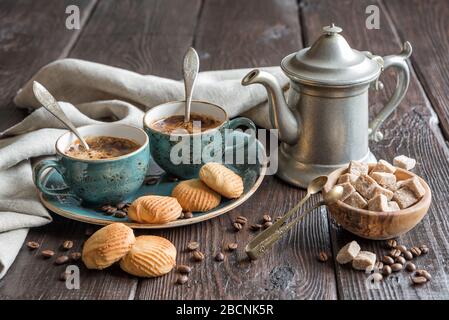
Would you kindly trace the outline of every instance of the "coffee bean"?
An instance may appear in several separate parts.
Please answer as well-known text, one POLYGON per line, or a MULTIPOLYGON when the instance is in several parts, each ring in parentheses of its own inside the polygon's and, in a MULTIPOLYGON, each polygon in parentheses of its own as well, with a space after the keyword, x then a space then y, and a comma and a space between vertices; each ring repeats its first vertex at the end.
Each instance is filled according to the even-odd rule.
POLYGON ((243 229, 241 228, 243 228, 241 223, 235 222, 234 221, 233 226, 236 231, 239 231, 243 229))
POLYGON ((193 259, 198 262, 200 262, 204 260, 205 256, 202 252, 198 251, 193 251, 193 259))
POLYGON ((183 215, 183 218, 186 219, 194 218, 193 217, 193 213, 189 211, 187 213, 186 211, 183 215))
POLYGON ((263 222, 271 222, 272 220, 271 216, 270 216, 267 214, 263 216, 263 222))
POLYGON ((159 180, 159 177, 146 177, 144 181, 145 185, 152 185, 156 184, 159 180))
POLYGON ((63 255, 56 258, 55 263, 55 264, 59 265, 67 263, 69 261, 69 257, 65 255, 63 255))
POLYGON ((187 275, 183 274, 181 275, 179 275, 176 282, 177 284, 181 285, 185 284, 188 280, 189 279, 187 275))
POLYGON ((381 274, 377 272, 376 272, 372 274, 372 278, 374 282, 379 282, 383 280, 383 278, 382 274, 381 274))
POLYGON ((417 257, 421 255, 421 251, 418 247, 414 246, 416 247, 412 247, 410 250, 413 255, 413 256, 417 257))
POLYGON ((59 277, 59 280, 62 281, 66 281, 70 275, 72 273, 68 272, 65 271, 61 273, 59 277))
POLYGON ((393 272, 397 272, 403 269, 403 265, 399 263, 393 263, 395 264, 391 265, 391 268, 393 272))
POLYGON ((128 203, 124 202, 121 202, 116 205, 116 206, 118 210, 121 210, 128 206, 128 203))
POLYGON ((410 272, 412 272, 416 270, 416 266, 411 262, 407 262, 405 265, 405 269, 410 272))
POLYGON ((192 270, 193 269, 189 266, 185 265, 178 265, 177 267, 177 271, 180 273, 185 274, 189 274, 192 270))
POLYGON ((42 256, 47 259, 52 257, 55 254, 54 251, 50 250, 43 250, 41 253, 42 256))
POLYGON ((413 283, 413 284, 418 285, 423 284, 427 282, 427 279, 425 277, 421 276, 414 276, 416 277, 411 277, 411 279, 413 283))
POLYGON ((229 251, 233 251, 237 249, 238 248, 238 244, 236 243, 229 243, 228 246, 227 245, 229 251))
POLYGON ((413 254, 409 251, 405 251, 403 254, 404 258, 407 260, 412 260, 413 258, 413 254))
POLYGON ((70 256, 69 254, 71 260, 74 261, 78 261, 82 256, 83 255, 79 252, 72 252, 71 254, 70 252, 70 256))
POLYGON ((388 265, 384 265, 382 270, 382 274, 385 276, 387 276, 391 275, 392 271, 391 267, 388 265))
POLYGON ((105 205, 103 205, 100 209, 101 211, 105 212, 112 207, 111 205, 107 204, 105 205))
POLYGON ((427 254, 429 251, 429 247, 428 249, 427 245, 422 245, 418 248, 421 250, 421 254, 427 254))
POLYGON ((224 254, 222 252, 218 252, 215 256, 215 260, 218 262, 220 262, 224 260, 225 258, 224 254))
POLYGON ((383 263, 387 265, 392 265, 394 263, 394 259, 392 257, 388 256, 384 256, 382 260, 383 263))
POLYGON ((398 245, 394 248, 398 250, 402 253, 406 251, 407 251, 407 250, 406 246, 402 245, 398 245))
POLYGON ((429 282, 432 278, 432 277, 428 271, 421 269, 417 270, 416 270, 415 274, 416 276, 420 276, 425 277, 429 282))
POLYGON ((395 260, 396 263, 399 263, 403 265, 406 263, 406 259, 404 257, 400 256, 398 257, 396 257, 395 260))
POLYGON ((390 249, 392 249, 396 247, 397 245, 397 241, 393 239, 389 239, 391 240, 387 240, 386 243, 386 247, 390 249))
POLYGON ((257 231, 261 229, 262 227, 262 225, 260 224, 254 224, 250 226, 250 229, 254 231, 257 231))
POLYGON ((389 252, 389 256, 392 256, 390 257, 395 258, 401 255, 401 251, 397 249, 393 249, 389 252))
POLYGON ((40 244, 34 241, 28 241, 30 242, 26 242, 28 243, 26 244, 29 249, 32 250, 38 249, 40 246, 40 244))
POLYGON ((113 215, 117 210, 117 208, 111 206, 103 213, 106 215, 113 215))
POLYGON ((199 243, 195 241, 192 241, 187 244, 187 248, 189 251, 193 251, 198 249, 200 245, 199 244, 199 243))
POLYGON ((246 217, 242 216, 238 216, 235 221, 237 223, 242 224, 240 225, 245 225, 247 222, 248 221, 246 217))
POLYGON ((322 262, 326 262, 328 259, 328 255, 323 251, 321 251, 318 255, 317 257, 318 261, 322 262))
POLYGON ((263 226, 265 229, 266 229, 272 226, 274 224, 270 221, 268 221, 264 223, 263 226))
POLYGON ((384 265, 383 262, 379 261, 377 261, 374 266, 374 270, 378 272, 380 272, 383 268, 384 265))
POLYGON ((118 210, 114 213, 114 217, 119 218, 125 218, 127 215, 127 213, 122 210, 118 210))
POLYGON ((67 240, 63 242, 61 246, 62 249, 65 250, 70 250, 73 246, 73 241, 69 240, 67 240))

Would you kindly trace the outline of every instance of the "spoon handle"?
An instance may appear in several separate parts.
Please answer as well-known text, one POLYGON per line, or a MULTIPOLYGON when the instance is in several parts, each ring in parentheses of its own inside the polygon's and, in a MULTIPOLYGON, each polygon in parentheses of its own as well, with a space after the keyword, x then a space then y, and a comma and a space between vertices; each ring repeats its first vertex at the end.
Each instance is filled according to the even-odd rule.
POLYGON ((191 46, 186 53, 184 57, 183 66, 183 73, 185 89, 185 98, 186 102, 185 111, 185 117, 184 121, 186 122, 190 121, 190 113, 192 97, 192 94, 196 80, 197 75, 199 70, 199 58, 197 52, 191 46))

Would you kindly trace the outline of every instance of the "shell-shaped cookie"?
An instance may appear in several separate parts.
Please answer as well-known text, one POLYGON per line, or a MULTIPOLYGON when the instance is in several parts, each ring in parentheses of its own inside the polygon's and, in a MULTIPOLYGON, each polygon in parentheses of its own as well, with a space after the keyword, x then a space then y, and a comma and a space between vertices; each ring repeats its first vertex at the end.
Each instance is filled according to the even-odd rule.
POLYGON ((132 229, 121 223, 112 223, 100 229, 96 232, 85 242, 82 253, 82 260, 88 269, 103 269, 108 267, 126 255, 136 241, 132 229))
POLYGON ((156 236, 138 236, 136 240, 135 244, 125 257, 124 256, 120 262, 120 267, 125 271, 133 275, 141 277, 158 277, 170 272, 176 263, 176 248, 170 241, 164 238, 156 236))
POLYGON ((182 215, 182 208, 175 197, 151 195, 138 197, 130 206, 128 209, 128 217, 133 221, 140 223, 161 224, 176 220, 182 215))
POLYGON ((180 182, 172 191, 172 196, 176 198, 180 204, 184 211, 197 211, 202 212, 210 210, 218 206, 221 200, 221 196, 206 185, 202 181, 198 179, 192 179, 180 182))
POLYGON ((219 193, 223 196, 231 199, 240 197, 244 190, 243 181, 241 177, 228 168, 221 164, 212 162, 204 165, 199 172, 199 176, 202 181, 209 187, 219 193))

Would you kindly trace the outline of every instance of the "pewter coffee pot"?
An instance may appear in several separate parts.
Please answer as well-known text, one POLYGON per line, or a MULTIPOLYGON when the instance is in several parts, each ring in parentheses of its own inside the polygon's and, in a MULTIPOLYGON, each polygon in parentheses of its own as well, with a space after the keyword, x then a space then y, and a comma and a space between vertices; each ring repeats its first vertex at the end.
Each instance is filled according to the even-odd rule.
POLYGON ((256 69, 247 74, 242 81, 243 86, 256 83, 264 85, 267 91, 270 110, 271 125, 278 130, 281 142, 278 155, 278 176, 293 185, 304 187, 317 176, 326 175, 336 169, 347 165, 351 159, 366 162, 376 162, 375 156, 369 151, 369 140, 379 141, 384 137, 379 130, 382 123, 397 107, 405 95, 409 84, 409 68, 405 60, 411 56, 412 48, 409 42, 405 42, 401 54, 382 57, 374 55, 367 51, 360 52, 350 47, 344 37, 340 35, 342 29, 333 24, 323 28, 323 33, 312 46, 286 56, 281 63, 282 70, 290 78, 290 88, 285 102, 283 91, 273 75, 256 69), (378 80, 381 73, 389 67, 397 68, 397 79, 396 88, 391 98, 377 116, 369 123, 368 94, 369 88, 382 89, 384 85, 378 80))

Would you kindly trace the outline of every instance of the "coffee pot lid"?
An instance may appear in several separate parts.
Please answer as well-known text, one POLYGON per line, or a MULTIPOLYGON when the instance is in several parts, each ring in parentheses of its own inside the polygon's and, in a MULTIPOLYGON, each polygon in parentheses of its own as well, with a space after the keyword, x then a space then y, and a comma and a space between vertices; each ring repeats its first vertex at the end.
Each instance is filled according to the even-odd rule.
POLYGON ((340 35, 343 29, 333 24, 323 28, 323 33, 312 46, 286 56, 281 62, 281 66, 285 73, 295 81, 312 85, 327 86, 347 86, 361 84, 370 82, 376 79, 379 75, 382 69, 383 62, 381 58, 373 56, 369 53, 363 53, 350 47, 344 37, 340 35))

